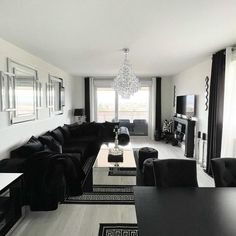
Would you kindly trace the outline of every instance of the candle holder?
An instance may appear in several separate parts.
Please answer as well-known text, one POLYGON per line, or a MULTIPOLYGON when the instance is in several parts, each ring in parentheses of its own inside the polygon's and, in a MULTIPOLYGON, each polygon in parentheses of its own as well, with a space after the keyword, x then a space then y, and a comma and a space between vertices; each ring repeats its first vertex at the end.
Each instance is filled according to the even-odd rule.
POLYGON ((206 167, 206 161, 205 154, 206 150, 205 152, 206 146, 206 142, 207 144, 206 137, 206 133, 202 133, 202 143, 203 141, 202 146, 202 160, 201 167, 205 169, 206 167))
POLYGON ((115 126, 114 130, 115 136, 114 147, 109 149, 108 161, 111 162, 122 162, 123 160, 123 150, 119 147, 118 143, 119 145, 118 136, 118 126, 115 126))
POLYGON ((201 133, 199 130, 197 138, 197 146, 196 155, 196 159, 197 163, 200 163, 200 145, 201 137, 201 133))

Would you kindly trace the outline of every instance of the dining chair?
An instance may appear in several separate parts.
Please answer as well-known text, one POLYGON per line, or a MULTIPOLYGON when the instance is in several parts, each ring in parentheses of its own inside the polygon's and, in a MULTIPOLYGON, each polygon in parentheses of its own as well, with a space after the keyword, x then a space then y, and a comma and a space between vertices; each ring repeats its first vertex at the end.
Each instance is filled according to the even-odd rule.
POLYGON ((236 187, 236 158, 215 158, 211 160, 211 165, 214 179, 216 188, 217 187, 236 187))
POLYGON ((198 187, 197 176, 196 166, 196 162, 195 160, 183 159, 158 159, 153 162, 154 173, 155 179, 155 185, 158 187, 198 187))

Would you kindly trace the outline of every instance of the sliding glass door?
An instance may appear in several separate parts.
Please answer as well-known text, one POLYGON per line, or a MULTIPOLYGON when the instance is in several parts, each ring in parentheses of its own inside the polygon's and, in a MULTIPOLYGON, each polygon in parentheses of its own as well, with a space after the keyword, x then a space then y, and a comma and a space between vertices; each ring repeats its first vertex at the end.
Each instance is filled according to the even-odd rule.
POLYGON ((102 84, 96 85, 94 90, 95 92, 95 119, 97 122, 112 121, 119 121, 120 126, 124 126, 129 129, 130 135, 139 136, 148 136, 148 124, 150 124, 151 112, 151 88, 150 84, 141 86, 140 90, 128 99, 125 99, 118 95, 113 89, 102 84))
POLYGON ((147 136, 148 134, 148 127, 150 108, 149 104, 150 96, 150 91, 149 87, 146 87, 142 86, 139 91, 132 96, 128 99, 125 99, 120 96, 118 96, 118 120, 120 121, 120 125, 122 126, 126 126, 128 128, 131 135, 142 135, 147 136))
POLYGON ((114 121, 115 117, 116 117, 115 100, 116 95, 114 90, 111 88, 96 88, 96 111, 96 121, 99 122, 110 121, 114 121))
POLYGON ((150 97, 149 91, 149 87, 141 87, 141 89, 136 93, 128 99, 125 99, 120 96, 118 96, 118 118, 121 119, 128 119, 132 121, 135 119, 144 119, 148 121, 149 117, 149 95, 150 97))

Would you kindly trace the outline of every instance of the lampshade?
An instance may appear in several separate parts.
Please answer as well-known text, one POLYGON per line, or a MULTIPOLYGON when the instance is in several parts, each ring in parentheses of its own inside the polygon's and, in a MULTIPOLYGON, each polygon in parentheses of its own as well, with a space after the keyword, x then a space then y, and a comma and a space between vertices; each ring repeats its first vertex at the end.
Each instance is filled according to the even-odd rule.
POLYGON ((84 116, 84 109, 80 108, 78 109, 74 109, 74 116, 84 116))

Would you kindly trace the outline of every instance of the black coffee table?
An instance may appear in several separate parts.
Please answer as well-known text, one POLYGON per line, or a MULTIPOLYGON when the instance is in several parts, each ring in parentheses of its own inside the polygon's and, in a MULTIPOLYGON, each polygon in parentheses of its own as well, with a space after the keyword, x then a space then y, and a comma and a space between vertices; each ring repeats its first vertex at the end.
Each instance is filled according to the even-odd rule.
POLYGON ((139 236, 236 236, 236 188, 168 188, 162 189, 154 187, 134 187, 135 199, 135 203, 139 232, 139 236))

